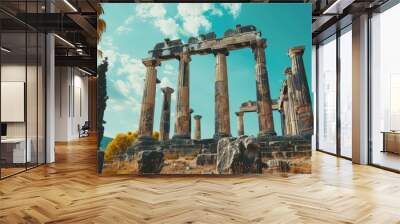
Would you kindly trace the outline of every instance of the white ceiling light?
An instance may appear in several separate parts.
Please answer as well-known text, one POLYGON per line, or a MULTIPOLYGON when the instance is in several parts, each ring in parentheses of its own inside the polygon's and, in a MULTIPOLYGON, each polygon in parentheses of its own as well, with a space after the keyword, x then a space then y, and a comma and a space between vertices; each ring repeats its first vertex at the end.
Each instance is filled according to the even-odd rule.
POLYGON ((338 4, 340 1, 341 0, 336 0, 333 4, 328 7, 322 14, 326 14, 336 12, 338 4))
POLYGON ((12 51, 6 48, 2 47, 0 48, 2 52, 3 51, 7 53, 10 53, 12 51))
POLYGON ((87 71, 82 69, 78 67, 78 71, 79 70, 84 73, 90 76, 92 76, 92 74, 87 71))
POLYGON ((73 48, 75 48, 75 45, 74 45, 70 42, 60 36, 56 34, 53 35, 58 38, 58 39, 62 41, 66 44, 73 48))
POLYGON ((328 7, 322 14, 326 15, 327 14, 342 14, 344 9, 353 3, 356 0, 336 0, 333 4, 328 7))
POLYGON ((67 4, 74 12, 78 12, 78 11, 68 0, 64 0, 65 4, 67 4))

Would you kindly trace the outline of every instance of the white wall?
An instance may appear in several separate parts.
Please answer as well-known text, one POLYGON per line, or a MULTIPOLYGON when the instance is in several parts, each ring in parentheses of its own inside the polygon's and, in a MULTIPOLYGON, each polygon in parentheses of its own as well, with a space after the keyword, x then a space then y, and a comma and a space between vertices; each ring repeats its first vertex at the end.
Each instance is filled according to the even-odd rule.
MULTIPOLYGON (((15 63, 13 64, 3 64, 1 67, 1 82, 24 82, 26 85, 26 107, 25 105, 21 108, 21 112, 26 114, 26 121, 18 122, 5 122, 7 125, 7 138, 25 138, 25 134, 30 141, 30 147, 32 151, 32 162, 36 162, 37 157, 40 163, 44 163, 45 138, 44 101, 44 75, 42 72, 42 67, 38 67, 30 65, 20 64, 15 63)), ((1 108, 1 110, 10 110, 10 108, 1 108)), ((2 97, 8 97, 3 95, 2 97)))
MULTIPOLYGON (((12 81, 25 82, 26 69, 25 64, 23 65, 13 64, 10 64, 6 65, 2 65, 1 68, 1 81, 6 81, 4 82, 12 81)), ((12 123, 7 123, 7 137, 25 137, 25 122, 10 122, 12 123)), ((1 108, 1 110, 6 110, 6 108, 1 108)), ((27 70, 30 70, 29 66, 27 70)))
MULTIPOLYGON (((30 128, 35 131, 36 136, 36 119, 37 121, 36 107, 39 106, 39 108, 44 105, 37 105, 36 78, 36 66, 28 66, 16 64, 5 64, 1 66, 1 82, 22 82, 27 83, 27 108, 28 138, 30 133, 30 128), (26 71, 28 72, 28 82, 25 81, 26 71)), ((7 122, 7 133, 8 137, 25 137, 25 122, 7 122)), ((1 110, 7 110, 7 108, 1 108, 1 110)), ((41 74, 41 69, 39 69, 39 74, 41 74)))
POLYGON ((55 141, 69 141, 79 138, 78 125, 82 126, 88 119, 88 78, 84 76, 84 73, 80 72, 78 69, 70 67, 56 67, 56 80, 55 87, 56 85, 55 98, 55 124, 56 128, 55 137, 55 141))

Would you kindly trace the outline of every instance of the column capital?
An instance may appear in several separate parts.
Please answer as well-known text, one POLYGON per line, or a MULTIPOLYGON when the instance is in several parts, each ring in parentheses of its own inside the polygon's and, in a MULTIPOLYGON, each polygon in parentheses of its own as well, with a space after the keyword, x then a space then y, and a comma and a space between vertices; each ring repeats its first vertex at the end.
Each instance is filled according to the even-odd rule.
POLYGON ((262 38, 264 39, 258 39, 254 41, 251 42, 250 45, 253 50, 257 48, 264 48, 264 50, 267 46, 267 42, 266 39, 262 38))
POLYGON ((153 67, 161 65, 161 61, 159 59, 155 59, 151 58, 149 59, 143 59, 142 62, 146 67, 153 67))
POLYGON ((203 117, 200 115, 195 115, 194 118, 195 120, 199 120, 203 117))
POLYGON ((180 53, 178 57, 178 61, 179 60, 183 62, 189 62, 191 61, 191 57, 189 53, 187 52, 182 52, 184 53, 180 53))
POLYGON ((288 53, 290 57, 294 57, 296 55, 301 55, 299 56, 303 55, 305 47, 304 49, 304 46, 296 46, 298 47, 289 48, 289 49, 288 53))
POLYGON ((161 88, 161 91, 165 94, 172 94, 174 91, 174 89, 170 87, 163 87, 165 88, 161 88))
POLYGON ((287 67, 284 71, 284 74, 287 76, 289 76, 293 74, 292 72, 292 68, 291 67, 287 67))
POLYGON ((239 117, 244 115, 244 112, 240 111, 242 112, 235 112, 236 115, 239 116, 239 117))
POLYGON ((229 50, 226 48, 220 48, 218 49, 212 49, 211 52, 215 55, 213 56, 217 56, 219 54, 225 54, 223 55, 228 56, 229 54, 229 50))

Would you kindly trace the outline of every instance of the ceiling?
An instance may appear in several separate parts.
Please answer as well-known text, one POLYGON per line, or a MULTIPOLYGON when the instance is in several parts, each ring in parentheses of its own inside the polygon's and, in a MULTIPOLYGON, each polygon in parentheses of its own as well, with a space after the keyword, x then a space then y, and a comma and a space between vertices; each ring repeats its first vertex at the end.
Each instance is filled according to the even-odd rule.
POLYGON ((390 0, 317 0, 313 0, 313 8, 312 31, 313 43, 315 44, 328 37, 335 33, 339 29, 341 29, 348 25, 352 23, 352 17, 357 16, 363 13, 372 12, 376 9, 390 0))
MULTIPOLYGON (((25 43, 24 34, 27 29, 30 32, 54 32, 60 37, 55 39, 56 51, 56 65, 71 65, 84 67, 92 72, 96 71, 97 49, 97 39, 96 35, 97 21, 97 16, 96 9, 100 2, 119 3, 136 2, 133 0, 47 0, 47 5, 45 0, 0 0, 0 27, 3 33, 4 43, 8 42, 9 48, 15 48, 14 55, 24 54, 25 48, 25 43)), ((363 12, 375 9, 389 0, 273 0, 265 1, 255 0, 254 2, 283 3, 311 3, 313 16, 312 19, 312 31, 313 43, 317 43, 322 39, 336 32, 337 28, 351 23, 352 17, 363 12)), ((27 50, 28 54, 35 51, 35 47, 31 49, 34 45, 28 44, 27 50)), ((203 2, 226 2, 226 0, 206 0, 203 2)), ((170 2, 170 0, 161 0, 158 2, 170 2)), ((193 2, 190 0, 183 0, 182 2, 193 2)))
POLYGON ((45 0, 0 0, 0 27, 2 31, 2 45, 13 50, 7 54, 8 60, 20 58, 25 54, 29 58, 34 55, 37 50, 36 46, 30 43, 32 37, 39 33, 49 32, 57 34, 55 42, 56 65, 61 65, 78 66, 94 74, 96 73, 97 47, 96 35, 97 21, 97 15, 96 8, 99 2, 96 0, 47 0, 47 5, 45 0), (27 32, 28 45, 25 42, 25 32, 27 32), (34 33, 34 35, 29 34, 34 33))

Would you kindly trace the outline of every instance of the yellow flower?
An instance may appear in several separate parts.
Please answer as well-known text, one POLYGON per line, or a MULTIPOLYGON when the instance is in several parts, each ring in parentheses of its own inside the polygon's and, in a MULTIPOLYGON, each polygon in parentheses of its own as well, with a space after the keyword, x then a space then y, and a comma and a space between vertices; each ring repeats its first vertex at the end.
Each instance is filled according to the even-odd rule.
MULTIPOLYGON (((122 153, 126 152, 129 146, 130 146, 135 142, 138 137, 138 132, 136 131, 130 131, 125 134, 126 133, 121 133, 117 134, 113 140, 108 144, 106 150, 105 149, 104 159, 108 161, 112 160, 114 156, 117 156, 122 153)), ((153 132, 153 133, 152 137, 157 140, 159 139, 159 132, 153 132)))

